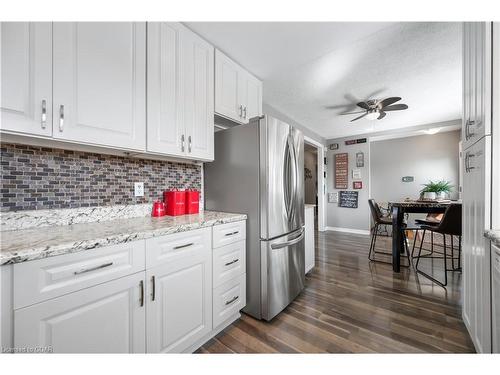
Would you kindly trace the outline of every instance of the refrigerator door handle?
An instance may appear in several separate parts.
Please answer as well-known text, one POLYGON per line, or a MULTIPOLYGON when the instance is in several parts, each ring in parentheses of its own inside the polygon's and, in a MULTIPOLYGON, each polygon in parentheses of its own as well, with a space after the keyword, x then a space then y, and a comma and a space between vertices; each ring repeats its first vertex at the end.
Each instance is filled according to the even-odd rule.
POLYGON ((271 249, 275 250, 278 249, 279 249, 293 245, 299 242, 303 239, 305 235, 304 228, 302 228, 299 235, 295 238, 291 240, 284 243, 275 244, 271 245, 271 249))

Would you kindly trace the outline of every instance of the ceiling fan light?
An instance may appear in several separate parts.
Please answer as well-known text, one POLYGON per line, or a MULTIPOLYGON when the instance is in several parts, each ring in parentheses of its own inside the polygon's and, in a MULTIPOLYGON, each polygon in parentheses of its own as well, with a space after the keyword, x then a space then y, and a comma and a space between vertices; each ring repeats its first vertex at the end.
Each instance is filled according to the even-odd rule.
POLYGON ((372 110, 364 117, 368 120, 374 120, 378 118, 380 114, 378 110, 372 110))

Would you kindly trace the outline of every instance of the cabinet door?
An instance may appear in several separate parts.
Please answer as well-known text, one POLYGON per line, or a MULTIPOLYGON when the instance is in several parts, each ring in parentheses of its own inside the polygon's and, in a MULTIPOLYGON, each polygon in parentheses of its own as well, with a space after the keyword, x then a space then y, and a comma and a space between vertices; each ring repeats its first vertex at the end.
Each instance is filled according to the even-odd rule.
POLYGON ((213 160, 214 154, 214 49, 212 46, 189 30, 185 29, 183 41, 183 50, 185 74, 184 89, 185 100, 184 109, 186 144, 187 157, 205 160, 213 160))
POLYGON ((248 123, 251 118, 262 115, 262 82, 250 74, 248 73, 243 76, 245 76, 245 82, 243 86, 245 90, 244 99, 243 103, 245 103, 243 112, 244 122, 248 123))
POLYGON ((0 27, 1 45, 1 129, 21 133, 46 136, 52 136, 52 23, 16 22, 2 22, 0 27))
POLYGON ((211 248, 209 240, 206 244, 197 244, 185 246, 176 250, 177 254, 170 262, 147 271, 148 286, 147 291, 147 352, 151 353, 166 352, 183 352, 195 344, 212 330, 212 321, 211 248))
POLYGON ((159 22, 152 22, 147 25, 148 31, 147 41, 148 45, 147 94, 147 151, 180 156, 185 155, 185 147, 183 147, 181 138, 184 132, 183 105, 184 107, 183 94, 184 65, 181 59, 182 27, 179 23, 159 22))
POLYGON ((463 106, 464 110, 463 121, 464 149, 466 149, 484 136, 491 134, 491 62, 492 52, 491 48, 492 32, 492 22, 464 23, 463 39, 464 43, 463 54, 463 76, 464 98, 463 106))
POLYGON ((83 22, 81 23, 54 23, 53 36, 54 62, 53 70, 54 74, 54 123, 53 134, 55 138, 72 141, 141 151, 145 150, 146 106, 145 98, 146 90, 145 80, 146 56, 145 44, 146 40, 145 23, 121 22, 83 22))
POLYGON ((240 91, 242 68, 235 63, 221 52, 216 49, 215 56, 215 112, 220 115, 238 122, 243 122, 243 104, 240 100, 241 95, 240 91))
POLYGON ((491 201, 490 197, 491 169, 490 159, 491 151, 491 143, 490 136, 486 136, 464 152, 463 214, 463 252, 464 264, 463 268, 464 286, 464 307, 463 311, 464 321, 469 330, 470 334, 478 352, 487 353, 491 350, 490 270, 490 249, 484 235, 484 230, 490 227, 490 209, 491 201))
POLYGON ((143 289, 144 273, 138 273, 132 275, 37 304, 14 311, 14 342, 16 347, 51 347, 55 353, 143 353, 145 349, 145 305, 140 303, 143 289))

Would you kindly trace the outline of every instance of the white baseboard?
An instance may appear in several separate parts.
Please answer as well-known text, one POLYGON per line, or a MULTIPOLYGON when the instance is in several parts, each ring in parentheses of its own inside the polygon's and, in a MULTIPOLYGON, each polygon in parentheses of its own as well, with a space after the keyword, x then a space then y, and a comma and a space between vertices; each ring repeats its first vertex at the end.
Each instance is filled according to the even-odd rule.
POLYGON ((369 230, 363 230, 347 228, 335 227, 326 226, 328 227, 324 228, 328 231, 333 231, 349 233, 356 234, 365 235, 369 235, 371 234, 369 230))

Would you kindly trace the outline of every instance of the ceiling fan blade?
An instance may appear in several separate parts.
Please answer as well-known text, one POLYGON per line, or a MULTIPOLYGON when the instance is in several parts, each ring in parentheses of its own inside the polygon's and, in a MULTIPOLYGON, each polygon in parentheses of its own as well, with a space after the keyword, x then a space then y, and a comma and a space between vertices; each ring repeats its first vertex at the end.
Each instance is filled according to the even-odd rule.
POLYGON ((383 107, 388 106, 395 103, 400 100, 401 100, 401 97, 391 97, 384 99, 379 102, 379 106, 383 107))
POLYGON ((386 115, 387 114, 383 111, 380 111, 380 114, 378 118, 377 119, 379 120, 385 117, 386 115))
POLYGON ((350 122, 351 122, 355 121, 364 117, 369 113, 367 112, 362 115, 358 117, 351 120, 350 122))
POLYGON ((370 107, 366 102, 360 102, 356 104, 360 107, 367 110, 371 108, 370 107))
POLYGON ((408 106, 405 104, 397 104, 393 105, 386 107, 383 108, 383 111, 391 111, 404 110, 408 109, 408 106))
POLYGON ((364 113, 367 111, 358 111, 354 112, 349 112, 341 113, 338 115, 346 115, 355 114, 364 113))

